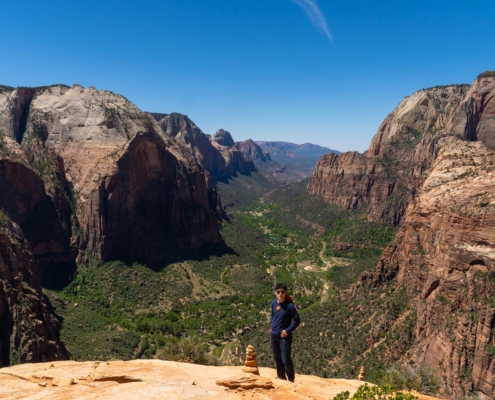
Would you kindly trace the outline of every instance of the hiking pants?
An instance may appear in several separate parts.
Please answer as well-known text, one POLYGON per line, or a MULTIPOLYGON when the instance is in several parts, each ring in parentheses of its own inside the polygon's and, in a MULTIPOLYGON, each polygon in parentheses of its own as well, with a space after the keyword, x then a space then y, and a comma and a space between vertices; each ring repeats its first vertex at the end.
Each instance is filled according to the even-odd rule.
POLYGON ((295 376, 293 364, 291 357, 292 334, 282 339, 281 336, 276 336, 272 334, 271 337, 271 344, 276 365, 277 371, 277 376, 282 379, 287 379, 293 383, 295 376))

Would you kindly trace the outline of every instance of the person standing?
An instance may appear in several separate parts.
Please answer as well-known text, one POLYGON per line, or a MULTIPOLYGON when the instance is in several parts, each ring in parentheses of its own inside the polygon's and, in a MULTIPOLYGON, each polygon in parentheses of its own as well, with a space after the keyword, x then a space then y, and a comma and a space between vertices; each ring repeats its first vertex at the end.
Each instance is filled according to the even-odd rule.
POLYGON ((292 333, 300 323, 300 318, 292 299, 287 293, 287 286, 282 283, 278 283, 274 290, 276 298, 271 304, 271 344, 276 365, 277 371, 277 378, 294 382, 295 374, 291 356, 292 338, 292 333))

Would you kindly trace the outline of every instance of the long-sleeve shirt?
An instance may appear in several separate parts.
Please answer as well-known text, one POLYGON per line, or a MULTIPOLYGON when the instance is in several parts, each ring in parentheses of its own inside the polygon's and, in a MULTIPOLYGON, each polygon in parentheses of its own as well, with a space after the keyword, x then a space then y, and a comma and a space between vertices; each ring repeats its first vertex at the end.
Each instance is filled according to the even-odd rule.
POLYGON ((280 336, 283 329, 289 335, 295 330, 300 323, 300 318, 295 307, 293 303, 286 300, 282 303, 278 303, 277 300, 273 300, 271 304, 271 328, 272 334, 276 336, 280 336), (277 311, 277 308, 279 305, 280 307, 277 311))

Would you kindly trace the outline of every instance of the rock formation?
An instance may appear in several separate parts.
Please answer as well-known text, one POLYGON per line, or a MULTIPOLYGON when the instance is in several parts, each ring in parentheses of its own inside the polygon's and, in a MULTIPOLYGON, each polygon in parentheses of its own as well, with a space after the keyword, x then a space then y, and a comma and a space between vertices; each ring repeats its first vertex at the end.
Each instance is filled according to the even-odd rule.
MULTIPOLYGON (((0 87, 0 209, 19 227, 26 252, 32 252, 34 260, 23 268, 30 273, 40 275, 44 286, 59 288, 69 283, 76 269, 76 256, 83 262, 88 256, 106 260, 140 261, 153 266, 209 246, 223 246, 219 232, 217 211, 223 212, 217 191, 208 187, 203 168, 191 154, 189 148, 167 136, 151 115, 144 113, 122 96, 107 91, 73 86, 56 85, 32 89, 0 87)), ((5 282, 2 297, 2 363, 61 359, 66 356, 57 338, 56 319, 50 315, 42 297, 40 285, 20 289, 16 282, 11 290, 5 282)), ((18 239, 7 233, 3 239, 8 247, 18 239)), ((11 255, 13 266, 20 249, 2 254, 11 255)), ((22 274, 15 273, 12 279, 18 279, 22 274)))
MULTIPOLYGON (((69 87, 58 85, 31 90, 29 100, 22 100, 25 96, 21 89, 0 93, 0 121, 4 134, 18 141, 32 165, 47 165, 47 171, 38 171, 48 190, 53 180, 58 179, 58 187, 66 186, 67 191, 53 189, 50 194, 53 205, 66 220, 65 214, 59 209, 72 202, 73 211, 72 243, 81 250, 89 250, 91 255, 103 260, 116 258, 128 261, 135 260, 153 264, 178 255, 182 252, 200 249, 204 245, 221 243, 215 210, 218 204, 216 193, 208 189, 203 171, 186 147, 170 139, 150 115, 142 112, 125 98, 107 91, 77 86, 69 87), (25 125, 20 124, 20 133, 16 133, 16 121, 23 121, 22 115, 27 115, 25 125)), ((52 251, 48 247, 31 243, 35 253, 52 251)), ((58 250, 71 251, 67 247, 69 235, 63 246, 57 245, 58 250)))
POLYGON ((11 138, 4 136, 0 136, 0 208, 6 212, 12 220, 20 226, 31 247, 36 259, 38 266, 43 272, 43 283, 47 286, 56 286, 61 283, 69 282, 75 270, 75 258, 78 252, 70 244, 70 212, 62 193, 62 200, 55 202, 62 191, 63 182, 54 176, 54 182, 49 182, 52 189, 49 196, 45 190, 46 186, 37 171, 31 168, 28 157, 21 147, 11 138))
POLYGON ((416 340, 414 347, 405 355, 405 360, 436 367, 440 365, 445 386, 455 395, 461 395, 464 388, 478 391, 490 397, 494 395, 495 383, 493 352, 495 313, 492 300, 495 293, 495 286, 492 282, 495 265, 495 180, 493 176, 495 152, 488 149, 480 142, 467 142, 448 137, 440 142, 441 149, 432 171, 418 195, 408 208, 404 222, 397 236, 395 245, 384 252, 373 278, 375 286, 394 276, 407 289, 410 307, 417 313, 416 340))
POLYGON ((7 215, 0 208, 0 367, 4 367, 14 363, 25 362, 36 362, 54 360, 61 360, 66 358, 66 350, 60 342, 58 336, 59 323, 42 295, 39 274, 28 241, 24 236, 20 227, 9 219, 7 215))
MULTIPOLYGON (((0 397, 14 400, 29 398, 60 399, 71 398, 83 399, 106 398, 133 399, 143 397, 144 392, 147 399, 209 399, 214 398, 220 400, 250 398, 257 400, 277 399, 298 400, 328 400, 346 389, 352 395, 363 382, 355 380, 333 379, 325 379, 313 376, 298 376, 296 385, 280 380, 272 380, 253 376, 240 380, 234 377, 241 372, 239 367, 216 367, 156 360, 135 360, 126 362, 122 361, 100 362, 102 363, 65 361, 59 362, 20 365, 0 370, 0 397)), ((267 376, 276 376, 275 370, 268 368, 262 368, 262 375, 267 376)), ((425 397, 420 400, 426 400, 431 398, 425 397)))
POLYGON ((177 142, 181 144, 191 158, 195 159, 203 168, 216 178, 225 176, 227 173, 226 161, 220 152, 212 144, 209 137, 205 134, 185 115, 177 113, 172 113, 167 115, 162 119, 158 121, 159 126, 162 128, 166 135, 173 139, 177 142))
POLYGON ((457 108, 468 92, 469 85, 455 85, 421 90, 403 99, 396 109, 381 124, 368 149, 364 154, 350 152, 339 155, 329 154, 319 160, 307 187, 308 193, 319 195, 324 201, 336 204, 346 208, 370 211, 369 217, 372 221, 398 224, 402 221, 406 208, 428 175, 428 170, 436 156, 438 149, 437 143, 440 137, 445 134, 447 125, 457 108))
MULTIPOLYGON (((409 203, 394 244, 385 250, 374 273, 365 273, 357 287, 368 282, 375 286, 382 285, 394 278, 406 290, 409 308, 417 317, 413 346, 403 356, 403 360, 438 368, 447 391, 452 396, 462 396, 467 391, 476 390, 482 398, 492 398, 495 394, 494 349, 495 333, 495 306, 493 300, 495 293, 495 177, 495 153, 493 142, 495 131, 492 127, 494 118, 493 95, 495 87, 495 76, 483 74, 478 77, 440 133, 427 174, 413 199, 409 203)), ((375 138, 369 151, 381 152, 382 146, 375 138)), ((359 156, 361 161, 367 156, 359 156)))
POLYGON ((244 363, 245 368, 243 368, 243 372, 250 373, 255 375, 259 375, 259 371, 258 366, 256 359, 256 352, 253 346, 252 345, 248 345, 246 349, 246 359, 244 363))
POLYGON ((232 176, 238 173, 245 175, 249 175, 251 172, 256 170, 253 160, 249 158, 249 154, 245 154, 234 141, 230 133, 220 128, 211 138, 211 142, 224 158, 226 163, 226 170, 228 175, 232 176))
POLYGON ((360 381, 364 381, 365 377, 365 370, 364 366, 361 366, 359 375, 358 376, 358 380, 360 381))
POLYGON ((449 125, 451 133, 471 141, 477 140, 483 142, 488 148, 495 149, 495 87, 494 83, 495 75, 493 72, 487 72, 480 74, 471 87, 460 105, 456 111, 449 125))
POLYGON ((271 161, 270 152, 264 152, 259 145, 257 145, 253 140, 249 139, 248 140, 241 142, 236 143, 236 146, 246 159, 250 160, 254 162, 258 160, 264 162, 271 161))

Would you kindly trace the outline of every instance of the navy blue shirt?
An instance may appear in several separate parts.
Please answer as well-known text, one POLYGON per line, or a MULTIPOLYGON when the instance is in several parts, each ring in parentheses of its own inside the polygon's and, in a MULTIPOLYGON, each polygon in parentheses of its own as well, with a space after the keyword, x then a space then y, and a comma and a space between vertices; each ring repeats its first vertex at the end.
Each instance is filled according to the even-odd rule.
POLYGON ((287 334, 291 334, 297 327, 300 323, 300 318, 295 307, 293 303, 286 300, 282 303, 278 303, 276 299, 271 302, 271 330, 273 335, 277 336, 281 335, 282 330, 285 330, 287 334), (277 310, 277 306, 281 306, 279 310, 277 310))

